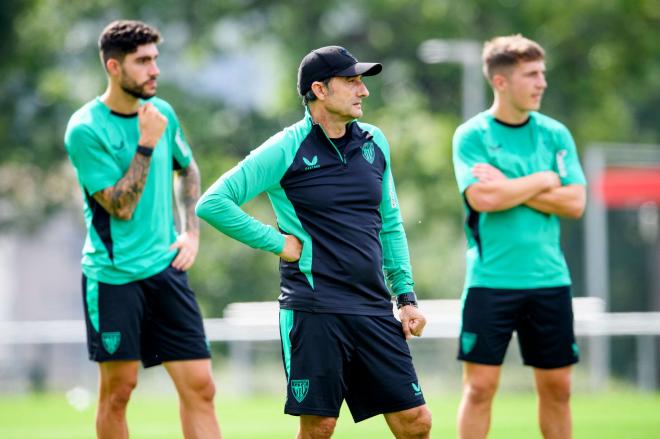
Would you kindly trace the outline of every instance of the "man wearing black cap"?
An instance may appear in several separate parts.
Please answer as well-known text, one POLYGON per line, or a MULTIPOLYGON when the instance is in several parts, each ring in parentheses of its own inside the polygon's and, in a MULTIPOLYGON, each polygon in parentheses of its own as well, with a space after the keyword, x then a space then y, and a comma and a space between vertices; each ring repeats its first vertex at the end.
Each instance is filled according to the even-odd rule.
POLYGON ((250 246, 277 254, 280 258, 281 287, 280 302, 280 325, 283 360, 288 383, 285 413, 300 416, 299 438, 324 438, 332 435, 344 398, 356 422, 382 413, 396 438, 427 438, 431 427, 431 415, 426 406, 405 339, 421 335, 426 320, 417 308, 407 245, 390 166, 390 148, 385 136, 377 127, 356 121, 363 114, 362 101, 369 93, 361 78, 378 74, 382 69, 381 63, 359 63, 344 47, 329 46, 314 50, 304 57, 298 70, 298 89, 306 109, 305 118, 270 138, 214 183, 201 198, 196 209, 197 215, 222 232, 250 246), (278 230, 247 215, 239 206, 263 192, 268 194, 277 218, 278 230), (396 298, 400 321, 395 320, 385 276, 396 298))

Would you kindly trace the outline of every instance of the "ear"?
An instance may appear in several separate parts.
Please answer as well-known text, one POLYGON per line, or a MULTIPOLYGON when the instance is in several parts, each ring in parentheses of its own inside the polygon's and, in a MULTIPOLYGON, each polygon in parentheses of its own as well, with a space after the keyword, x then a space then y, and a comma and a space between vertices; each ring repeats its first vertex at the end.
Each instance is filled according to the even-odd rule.
POLYGON ((312 83, 311 88, 318 100, 324 100, 328 94, 328 91, 326 87, 323 83, 319 81, 316 81, 312 83))
POLYGON ((496 91, 501 91, 506 87, 507 83, 508 82, 506 76, 502 75, 504 74, 497 73, 495 74, 494 74, 491 80, 491 83, 493 87, 496 91))
POLYGON ((109 58, 106 63, 105 65, 107 71, 110 76, 116 76, 120 73, 121 69, 121 64, 117 59, 113 58, 109 58))

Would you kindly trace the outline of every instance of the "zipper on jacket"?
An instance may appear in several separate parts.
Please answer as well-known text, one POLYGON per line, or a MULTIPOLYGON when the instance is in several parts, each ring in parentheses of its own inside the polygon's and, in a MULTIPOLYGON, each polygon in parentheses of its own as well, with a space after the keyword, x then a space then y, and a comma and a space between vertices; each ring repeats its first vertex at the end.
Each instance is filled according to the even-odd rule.
POLYGON ((319 123, 318 125, 319 127, 322 131, 329 142, 337 153, 338 156, 344 168, 347 166, 346 159, 341 153, 334 143, 329 137, 323 128, 319 123))

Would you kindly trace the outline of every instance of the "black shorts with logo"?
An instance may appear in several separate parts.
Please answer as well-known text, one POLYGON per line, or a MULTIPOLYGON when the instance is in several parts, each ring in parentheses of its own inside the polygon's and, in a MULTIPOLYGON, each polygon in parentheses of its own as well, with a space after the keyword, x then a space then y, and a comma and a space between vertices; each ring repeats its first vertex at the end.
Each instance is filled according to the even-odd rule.
POLYGON ((355 423, 382 413, 396 412, 426 404, 412 362, 412 358, 399 321, 392 316, 371 316, 336 314, 324 314, 280 309, 280 325, 283 359, 287 380, 287 398, 284 412, 293 415, 311 415, 338 417, 342 403, 345 398, 355 423))
POLYGON ((83 298, 87 331, 87 342, 90 360, 100 362, 120 360, 141 360, 145 368, 169 361, 211 358, 204 330, 202 318, 193 292, 188 285, 186 273, 169 266, 164 271, 145 279, 118 285, 103 283, 83 276, 82 282, 83 298))
POLYGON ((538 368, 549 369, 567 366, 579 362, 579 350, 575 340, 573 325, 573 315, 570 286, 533 289, 496 289, 477 287, 469 288, 463 303, 462 325, 459 343, 458 360, 489 365, 501 365, 514 329, 517 333, 522 358, 525 364, 538 368))

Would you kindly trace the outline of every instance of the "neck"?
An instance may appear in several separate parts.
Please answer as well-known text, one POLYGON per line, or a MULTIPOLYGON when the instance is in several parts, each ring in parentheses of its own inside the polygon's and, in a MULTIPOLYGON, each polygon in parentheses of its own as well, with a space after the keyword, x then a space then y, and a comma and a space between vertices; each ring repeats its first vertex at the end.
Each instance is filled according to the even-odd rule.
POLYGON ((117 85, 111 82, 110 83, 101 97, 101 101, 113 111, 122 114, 132 114, 137 112, 140 105, 139 99, 125 92, 117 85))
POLYGON ((346 129, 346 125, 351 119, 347 119, 344 117, 338 117, 333 113, 328 112, 323 106, 312 103, 309 107, 309 110, 313 120, 322 127, 328 137, 333 138, 338 138, 344 136, 346 129))
POLYGON ((529 110, 522 110, 506 104, 503 99, 496 95, 494 102, 490 110, 496 119, 509 124, 514 125, 520 124, 526 121, 529 117, 529 110))

